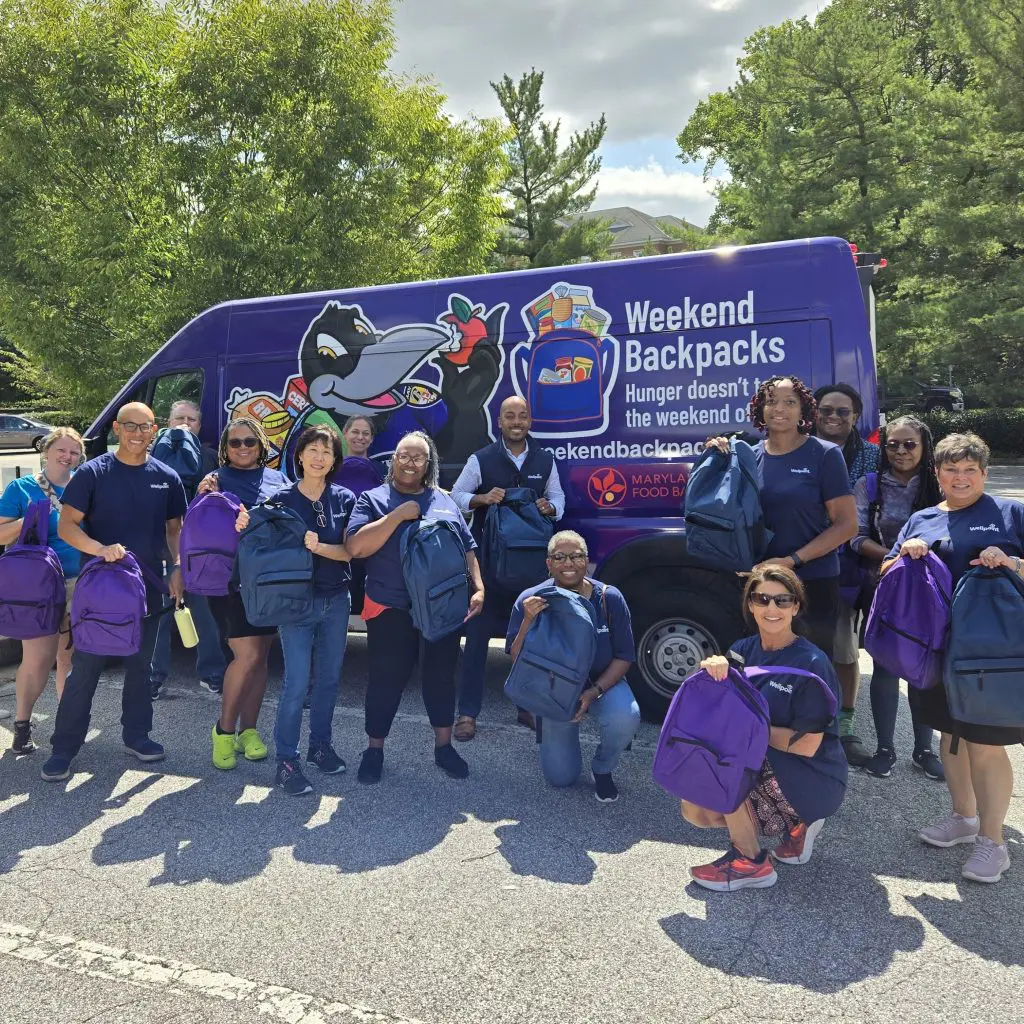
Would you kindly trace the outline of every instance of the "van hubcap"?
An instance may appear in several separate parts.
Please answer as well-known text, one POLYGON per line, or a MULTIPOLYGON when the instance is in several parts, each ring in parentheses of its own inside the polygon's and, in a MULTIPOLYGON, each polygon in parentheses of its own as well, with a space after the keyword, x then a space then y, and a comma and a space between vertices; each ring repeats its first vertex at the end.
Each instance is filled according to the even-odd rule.
POLYGON ((705 628, 691 620, 679 618, 661 620, 653 625, 644 633, 639 646, 641 671, 650 688, 665 698, 671 698, 686 678, 698 670, 701 660, 719 652, 718 645, 705 628))

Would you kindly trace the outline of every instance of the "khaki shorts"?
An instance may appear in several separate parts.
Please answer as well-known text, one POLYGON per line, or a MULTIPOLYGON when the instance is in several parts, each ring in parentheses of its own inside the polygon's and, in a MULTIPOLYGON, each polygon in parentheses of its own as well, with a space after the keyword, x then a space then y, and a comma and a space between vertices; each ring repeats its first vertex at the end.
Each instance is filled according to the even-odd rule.
POLYGON ((72 597, 77 581, 77 577, 65 580, 66 594, 66 607, 65 614, 60 626, 60 633, 66 636, 70 630, 70 614, 72 597))
POLYGON ((833 650, 833 663, 846 665, 858 663, 858 638, 856 627, 858 612, 840 600, 838 604, 838 615, 833 650))

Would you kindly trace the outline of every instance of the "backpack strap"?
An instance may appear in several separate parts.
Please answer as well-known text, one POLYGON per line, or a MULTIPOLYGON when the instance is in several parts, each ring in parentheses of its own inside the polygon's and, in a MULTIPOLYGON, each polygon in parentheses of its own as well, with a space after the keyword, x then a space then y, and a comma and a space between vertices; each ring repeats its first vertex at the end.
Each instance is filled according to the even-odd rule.
MULTIPOLYGON (((832 718, 836 715, 838 708, 836 697, 832 690, 822 678, 813 672, 788 666, 750 666, 741 670, 748 679, 762 677, 775 674, 791 675, 816 680, 827 699, 832 718)), ((806 732, 796 731, 789 743, 790 747, 805 736, 806 732)))
POLYGON ((53 510, 60 514, 62 509, 62 505, 58 497, 52 484, 44 472, 41 471, 34 475, 34 479, 48 501, 53 510))
POLYGON ((36 544, 43 547, 48 546, 50 505, 47 501, 33 501, 29 506, 23 519, 22 526, 19 534, 18 543, 27 545, 36 544))

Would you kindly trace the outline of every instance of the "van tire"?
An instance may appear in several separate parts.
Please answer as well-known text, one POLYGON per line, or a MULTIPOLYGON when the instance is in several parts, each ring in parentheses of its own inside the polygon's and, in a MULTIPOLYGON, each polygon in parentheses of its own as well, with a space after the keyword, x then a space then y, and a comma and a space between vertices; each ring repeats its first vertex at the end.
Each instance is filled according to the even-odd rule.
POLYGON ((672 697, 684 679, 698 670, 700 660, 712 654, 721 653, 746 632, 740 612, 735 589, 727 587, 728 593, 718 594, 711 588, 700 592, 682 589, 665 589, 634 596, 630 601, 634 636, 637 646, 636 659, 627 676, 645 720, 660 722, 664 717, 672 697))

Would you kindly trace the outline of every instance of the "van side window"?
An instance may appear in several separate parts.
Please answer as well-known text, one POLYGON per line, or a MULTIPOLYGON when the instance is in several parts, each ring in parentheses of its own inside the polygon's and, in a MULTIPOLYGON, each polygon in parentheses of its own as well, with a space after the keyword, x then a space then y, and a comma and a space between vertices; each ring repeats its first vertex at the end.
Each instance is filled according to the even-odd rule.
MULTIPOLYGON (((178 400, 188 400, 201 409, 204 381, 204 374, 201 369, 174 372, 154 379, 141 382, 121 401, 122 405, 131 402, 142 402, 150 406, 153 410, 158 426, 165 426, 172 406, 178 400)), ((90 447, 89 456, 93 457, 103 451, 114 451, 118 444, 112 421, 107 426, 104 445, 97 451, 90 447)))

